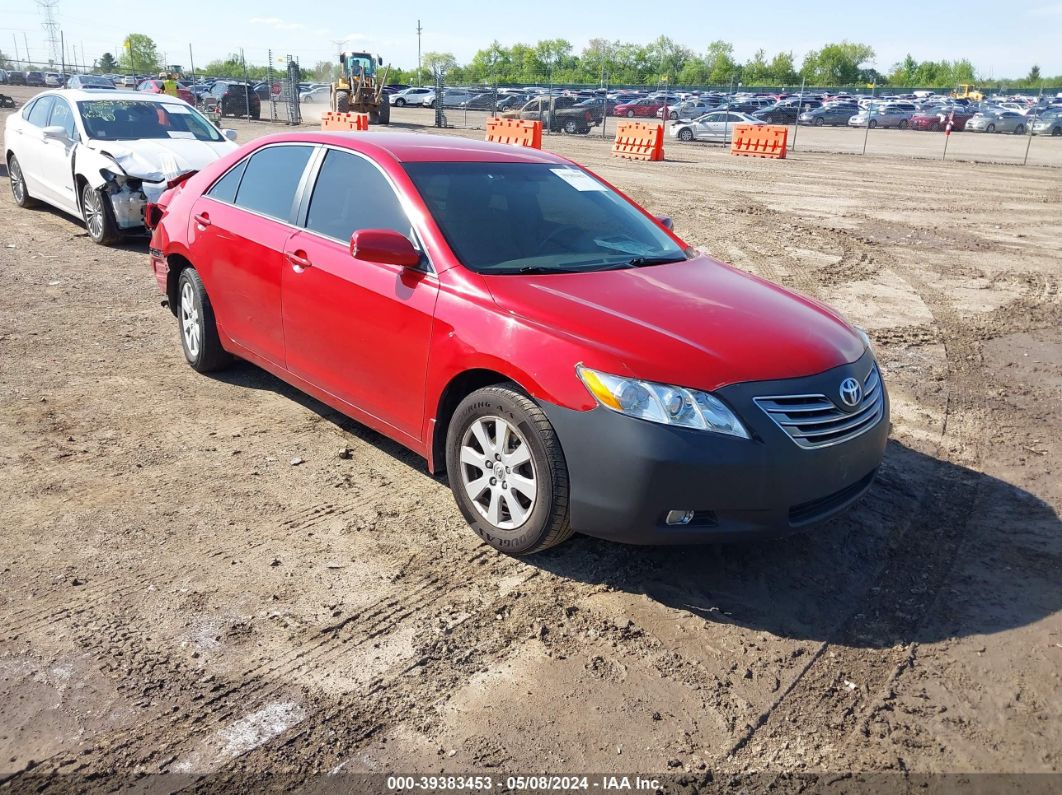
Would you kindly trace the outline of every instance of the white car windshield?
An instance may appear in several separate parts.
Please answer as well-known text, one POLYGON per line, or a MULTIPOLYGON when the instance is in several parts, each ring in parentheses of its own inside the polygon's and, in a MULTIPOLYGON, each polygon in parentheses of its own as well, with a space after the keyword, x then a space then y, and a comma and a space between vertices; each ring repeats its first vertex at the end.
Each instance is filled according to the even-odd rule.
POLYGON ((172 139, 191 139, 207 142, 220 142, 225 139, 210 122, 186 104, 153 102, 146 100, 103 100, 83 101, 77 102, 88 136, 93 139, 102 140, 172 139))

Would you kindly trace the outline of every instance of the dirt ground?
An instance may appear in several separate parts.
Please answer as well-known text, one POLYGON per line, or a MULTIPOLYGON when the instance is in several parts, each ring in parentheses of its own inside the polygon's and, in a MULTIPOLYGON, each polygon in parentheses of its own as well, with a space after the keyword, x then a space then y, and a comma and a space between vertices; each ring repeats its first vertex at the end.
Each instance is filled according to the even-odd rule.
MULTIPOLYGON (((55 211, 16 209, 5 184, 0 199, 0 781, 16 789, 129 786, 149 774, 170 773, 176 786, 252 790, 326 773, 482 773, 496 777, 534 773, 661 774, 688 790, 733 781, 783 789, 792 775, 810 776, 818 788, 845 791, 850 771, 879 775, 892 791, 938 773, 1056 773, 1062 768, 1062 263, 1062 170, 806 153, 784 161, 736 158, 704 145, 669 149, 667 163, 612 160, 601 140, 552 136, 546 143, 611 180, 653 211, 671 215, 681 236, 720 258, 829 302, 870 331, 893 401, 893 432, 880 479, 854 511, 812 531, 769 543, 689 548, 637 548, 583 538, 522 561, 495 554, 465 527, 444 480, 428 476, 421 460, 247 364, 208 378, 184 364, 173 317, 160 303, 142 240, 109 249, 93 246, 80 223, 55 211)), ((240 123, 241 141, 270 131, 269 126, 240 123)))

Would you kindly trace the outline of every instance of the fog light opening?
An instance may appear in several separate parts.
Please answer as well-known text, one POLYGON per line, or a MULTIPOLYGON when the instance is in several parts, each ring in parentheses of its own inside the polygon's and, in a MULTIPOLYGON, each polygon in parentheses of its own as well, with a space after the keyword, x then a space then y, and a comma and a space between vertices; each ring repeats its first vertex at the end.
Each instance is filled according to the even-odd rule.
POLYGON ((665 521, 667 525, 672 526, 689 524, 694 518, 695 512, 691 510, 670 510, 667 515, 665 521))

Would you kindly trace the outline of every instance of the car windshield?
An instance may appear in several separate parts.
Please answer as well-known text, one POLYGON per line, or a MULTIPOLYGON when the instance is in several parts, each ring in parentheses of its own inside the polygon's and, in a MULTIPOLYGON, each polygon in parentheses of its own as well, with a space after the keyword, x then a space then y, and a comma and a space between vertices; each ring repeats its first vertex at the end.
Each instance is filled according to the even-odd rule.
POLYGON ((192 139, 200 141, 220 142, 224 139, 215 127, 195 110, 183 103, 165 103, 142 100, 116 100, 81 101, 77 103, 87 132, 90 138, 102 140, 171 139, 192 139))
POLYGON ((469 270, 489 274, 582 272, 653 265, 687 259, 683 249, 655 223, 605 185, 578 167, 558 164, 451 162, 406 163, 406 170, 455 254, 469 270))

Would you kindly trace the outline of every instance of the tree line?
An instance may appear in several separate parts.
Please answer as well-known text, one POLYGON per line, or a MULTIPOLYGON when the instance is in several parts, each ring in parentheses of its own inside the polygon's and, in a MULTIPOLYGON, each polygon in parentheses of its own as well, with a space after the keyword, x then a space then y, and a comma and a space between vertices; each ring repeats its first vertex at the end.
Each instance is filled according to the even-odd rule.
MULTIPOLYGON (((1062 76, 1043 76, 1035 64, 1025 77, 1002 79, 979 77, 969 59, 917 61, 910 55, 883 74, 869 65, 876 56, 871 45, 846 41, 831 43, 807 53, 798 66, 792 52, 782 51, 770 55, 762 48, 743 63, 735 57, 732 44, 722 40, 712 41, 701 54, 662 35, 646 44, 593 39, 578 53, 569 41, 559 38, 504 46, 497 41, 476 52, 468 63, 461 64, 451 52, 425 52, 420 69, 389 67, 387 82, 422 83, 432 82, 436 74, 445 73, 447 84, 576 84, 710 86, 798 86, 803 81, 812 86, 953 88, 963 82, 1001 88, 1018 87, 1031 89, 1062 86, 1062 76)), ((97 64, 97 71, 151 73, 165 68, 154 40, 143 34, 131 33, 123 40, 123 51, 116 56, 106 52, 97 64)), ((214 76, 258 80, 268 77, 269 67, 249 63, 238 53, 198 66, 197 73, 214 76)), ((305 75, 324 82, 336 78, 337 67, 334 61, 320 61, 305 75)), ((7 61, 0 51, 0 68, 7 61)))

